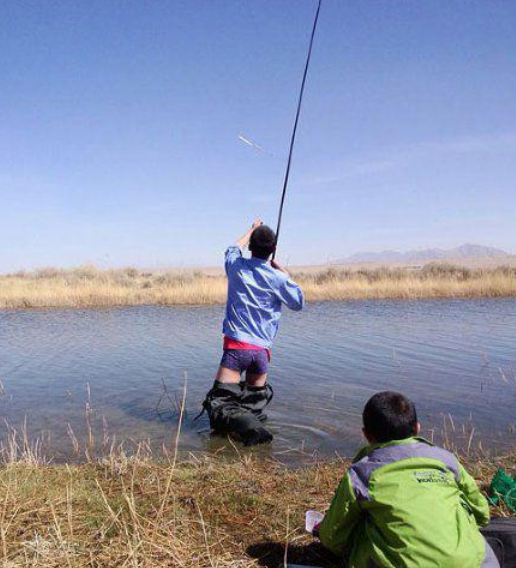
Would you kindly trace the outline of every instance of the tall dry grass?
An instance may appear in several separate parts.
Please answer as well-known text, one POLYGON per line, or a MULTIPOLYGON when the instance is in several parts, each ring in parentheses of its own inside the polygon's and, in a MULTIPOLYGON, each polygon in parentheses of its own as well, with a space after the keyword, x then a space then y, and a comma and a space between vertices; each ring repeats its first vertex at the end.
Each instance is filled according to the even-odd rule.
POLYGON ((69 270, 49 268, 28 272, 21 272, 0 277, 0 308, 47 308, 58 307, 71 308, 151 305, 208 305, 222 302, 225 294, 226 286, 224 279, 199 272, 188 272, 154 273, 142 271, 132 268, 113 270, 100 270, 92 265, 69 270))
MULTIPOLYGON (((302 517, 307 506, 324 507, 341 474, 339 466, 319 466, 309 471, 291 472, 270 463, 266 466, 255 460, 226 463, 205 460, 173 466, 170 462, 159 463, 141 458, 125 461, 123 467, 114 459, 102 463, 77 466, 36 466, 20 463, 0 470, 0 558, 4 567, 120 567, 247 568, 259 565, 259 556, 282 554, 285 539, 294 546, 309 542, 302 534, 302 517), (290 526, 286 527, 287 510, 290 526), (314 495, 315 482, 318 486, 314 495)), ((302 555, 307 559, 308 551, 302 555)))
MULTIPOLYGON (((141 271, 134 268, 111 270, 100 270, 91 265, 70 270, 49 268, 0 276, 0 308, 47 308, 58 307, 71 308, 151 305, 207 305, 224 303, 226 297, 226 280, 222 274, 214 275, 206 271, 162 272, 141 271)), ((516 267, 501 267, 493 269, 472 269, 444 264, 430 264, 419 270, 390 269, 354 270, 334 268, 322 269, 318 272, 297 270, 292 275, 303 287, 309 301, 372 299, 411 299, 428 298, 499 297, 516 296, 516 267)))
MULTIPOLYGON (((237 568, 281 565, 284 558, 293 563, 327 566, 341 566, 303 533, 303 516, 307 509, 325 510, 349 462, 343 459, 316 463, 310 467, 293 470, 274 462, 259 460, 248 455, 232 461, 205 457, 177 463, 171 454, 155 459, 144 444, 129 455, 119 448, 81 465, 51 465, 38 453, 31 456, 31 443, 26 447, 23 439, 9 442, 12 448, 0 470, 0 560, 4 567, 48 567, 93 568, 130 567, 237 568), (24 451, 15 449, 20 443, 24 451)), ((484 490, 498 467, 503 466, 513 475, 516 471, 516 454, 497 459, 468 460, 467 466, 484 490)), ((492 509, 496 516, 507 514, 503 509, 492 509)))
POLYGON ((502 267, 491 269, 471 269, 445 264, 430 264, 419 270, 412 270, 381 268, 370 270, 348 270, 331 268, 319 274, 303 274, 302 272, 297 275, 309 300, 318 301, 333 300, 453 298, 486 297, 516 297, 516 268, 502 267))

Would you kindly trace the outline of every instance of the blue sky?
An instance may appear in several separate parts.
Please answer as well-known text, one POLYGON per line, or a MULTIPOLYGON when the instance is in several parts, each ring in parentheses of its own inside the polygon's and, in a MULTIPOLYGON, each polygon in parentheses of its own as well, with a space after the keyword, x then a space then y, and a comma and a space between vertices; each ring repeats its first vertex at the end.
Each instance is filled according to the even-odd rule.
MULTIPOLYGON (((258 215, 274 226, 297 96, 316 0, 3 0, 0 9, 0 271, 49 265, 69 266, 79 264, 160 266, 217 264, 225 247, 258 215), (274 155, 258 152, 238 139, 240 133, 274 155)), ((299 130, 278 257, 292 263, 322 262, 358 251, 456 245, 471 241, 516 251, 514 221, 516 217, 516 51, 514 40, 516 1, 324 0, 299 130)))

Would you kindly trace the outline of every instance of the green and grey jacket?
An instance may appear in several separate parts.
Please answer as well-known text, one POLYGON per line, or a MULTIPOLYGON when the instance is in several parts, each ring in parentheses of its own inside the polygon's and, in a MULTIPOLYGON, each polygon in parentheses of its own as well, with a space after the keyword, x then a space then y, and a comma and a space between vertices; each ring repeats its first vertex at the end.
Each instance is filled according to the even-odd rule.
POLYGON ((421 438, 410 438, 405 440, 367 446, 355 458, 352 465, 342 480, 319 530, 320 539, 325 547, 340 556, 350 556, 349 566, 356 568, 368 568, 376 566, 384 568, 497 568, 499 564, 477 528, 489 523, 489 506, 473 479, 452 454, 421 438))

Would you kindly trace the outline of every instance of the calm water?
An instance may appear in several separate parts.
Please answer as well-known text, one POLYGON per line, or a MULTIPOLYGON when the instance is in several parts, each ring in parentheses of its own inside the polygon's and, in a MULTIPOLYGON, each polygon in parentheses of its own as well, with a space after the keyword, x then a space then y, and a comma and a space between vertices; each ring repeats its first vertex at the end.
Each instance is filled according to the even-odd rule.
MULTIPOLYGON (((432 427, 438 437, 446 419, 448 433, 459 439, 468 439, 474 423, 473 445, 482 439, 484 447, 514 443, 513 425, 516 421, 516 299, 495 300, 417 301, 388 301, 312 304, 301 314, 286 313, 273 354, 270 376, 276 395, 270 411, 270 426, 276 437, 273 446, 259 451, 287 461, 296 461, 315 452, 321 455, 350 455, 360 443, 360 412, 367 398, 375 391, 386 389, 401 390, 415 399, 428 436, 432 427)), ((91 311, 0 312, 0 414, 6 422, 18 429, 25 419, 31 436, 42 436, 57 459, 71 457, 72 445, 68 432, 68 423, 81 441, 85 434, 85 406, 91 389, 91 420, 97 441, 104 435, 112 439, 150 440, 154 446, 172 445, 178 416, 171 403, 179 398, 187 375, 186 417, 181 439, 182 450, 215 451, 228 444, 221 439, 210 437, 206 415, 197 422, 192 421, 210 384, 220 357, 222 307, 178 308, 145 307, 91 311)))

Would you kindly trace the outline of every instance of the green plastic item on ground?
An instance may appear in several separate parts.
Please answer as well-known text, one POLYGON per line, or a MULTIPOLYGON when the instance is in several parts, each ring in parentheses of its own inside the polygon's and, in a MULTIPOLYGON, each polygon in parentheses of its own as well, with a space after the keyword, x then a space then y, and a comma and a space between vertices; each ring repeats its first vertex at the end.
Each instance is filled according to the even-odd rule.
POLYGON ((496 473, 491 483, 489 491, 490 501, 492 504, 497 505, 502 501, 512 512, 516 512, 516 479, 507 474, 501 467, 496 473))

